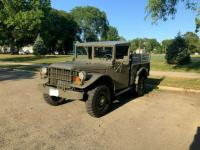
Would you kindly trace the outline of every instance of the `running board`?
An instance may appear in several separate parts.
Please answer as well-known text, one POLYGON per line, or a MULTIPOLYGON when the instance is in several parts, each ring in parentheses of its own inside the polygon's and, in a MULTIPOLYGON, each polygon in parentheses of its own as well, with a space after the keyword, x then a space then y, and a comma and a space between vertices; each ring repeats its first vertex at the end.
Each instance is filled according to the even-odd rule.
POLYGON ((130 86, 129 88, 127 88, 115 94, 115 96, 118 96, 132 89, 130 86))

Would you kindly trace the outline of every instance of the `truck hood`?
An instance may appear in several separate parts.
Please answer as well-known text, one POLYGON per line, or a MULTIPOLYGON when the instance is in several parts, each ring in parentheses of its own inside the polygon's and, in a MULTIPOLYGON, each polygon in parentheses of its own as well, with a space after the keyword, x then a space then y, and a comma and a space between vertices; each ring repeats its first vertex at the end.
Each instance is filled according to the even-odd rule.
POLYGON ((81 61, 74 61, 70 62, 64 62, 51 64, 49 67, 64 69, 71 70, 79 71, 83 71, 90 72, 90 71, 95 72, 100 72, 105 71, 111 67, 112 65, 108 63, 98 63, 83 61, 85 62, 81 61))

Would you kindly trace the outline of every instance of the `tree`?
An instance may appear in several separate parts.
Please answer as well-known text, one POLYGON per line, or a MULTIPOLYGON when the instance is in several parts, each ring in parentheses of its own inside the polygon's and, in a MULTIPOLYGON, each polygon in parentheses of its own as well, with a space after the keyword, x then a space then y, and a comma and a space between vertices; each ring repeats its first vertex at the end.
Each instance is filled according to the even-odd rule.
POLYGON ((81 40, 84 41, 97 41, 102 38, 105 37, 108 30, 108 21, 105 12, 100 11, 98 8, 97 8, 89 6, 85 7, 77 7, 72 10, 71 13, 74 19, 78 25, 80 29, 79 35, 81 40))
POLYGON ((124 38, 126 37, 120 36, 119 37, 119 41, 128 41, 124 38))
POLYGON ((148 52, 153 52, 153 51, 155 52, 160 51, 161 47, 160 43, 155 39, 151 39, 145 38, 142 39, 138 38, 133 40, 132 40, 131 44, 131 48, 133 51, 139 48, 141 49, 145 48, 148 52))
POLYGON ((167 50, 172 43, 173 41, 173 39, 165 39, 167 40, 163 40, 162 43, 162 50, 165 54, 167 50))
POLYGON ((108 31, 106 35, 106 39, 104 40, 111 41, 118 41, 120 39, 117 28, 113 27, 114 26, 109 26, 109 27, 108 31))
POLYGON ((47 49, 42 38, 41 39, 40 35, 38 35, 35 42, 33 46, 34 55, 46 55, 48 53, 47 50, 47 49))
POLYGON ((44 19, 50 8, 50 0, 1 0, 0 3, 0 34, 7 38, 8 38, 7 41, 10 46, 12 53, 14 53, 15 46, 17 46, 17 49, 25 44, 32 42, 33 40, 37 35, 37 34, 40 30, 41 25, 44 19))
POLYGON ((145 39, 145 44, 144 42, 145 46, 145 49, 150 52, 159 53, 160 53, 161 49, 161 46, 159 42, 155 39, 145 39))
POLYGON ((199 45, 198 47, 199 43, 199 39, 198 35, 192 32, 188 32, 183 35, 183 36, 186 41, 188 46, 188 50, 192 53, 198 52, 199 50, 199 45))
POLYGON ((196 29, 195 32, 199 32, 200 24, 200 7, 198 7, 197 12, 197 18, 195 20, 196 25, 196 29))
POLYGON ((137 39, 133 39, 131 42, 131 50, 134 51, 139 48, 144 48, 144 40, 139 38, 135 38, 137 39))
POLYGON ((178 34, 173 41, 169 46, 167 49, 166 56, 167 57, 165 57, 168 64, 186 64, 190 62, 190 54, 187 48, 188 48, 188 46, 186 40, 182 37, 180 33, 178 33, 178 34))
POLYGON ((41 35, 45 40, 44 42, 52 54, 55 51, 57 51, 62 54, 63 53, 65 53, 70 50, 72 51, 73 47, 73 41, 77 40, 76 39, 76 34, 78 31, 78 26, 76 22, 73 19, 72 15, 64 11, 54 10, 56 9, 51 9, 51 10, 47 16, 43 28, 41 35))
POLYGON ((200 2, 199 4, 198 0, 194 1, 195 0, 148 0, 148 5, 147 3, 146 9, 147 15, 150 15, 154 24, 156 22, 159 20, 164 20, 165 22, 168 18, 168 16, 171 16, 173 19, 177 11, 177 5, 180 1, 181 2, 185 3, 186 9, 190 9, 196 12, 197 13, 195 21, 196 21, 196 31, 198 31, 198 29, 200 26, 200 2))

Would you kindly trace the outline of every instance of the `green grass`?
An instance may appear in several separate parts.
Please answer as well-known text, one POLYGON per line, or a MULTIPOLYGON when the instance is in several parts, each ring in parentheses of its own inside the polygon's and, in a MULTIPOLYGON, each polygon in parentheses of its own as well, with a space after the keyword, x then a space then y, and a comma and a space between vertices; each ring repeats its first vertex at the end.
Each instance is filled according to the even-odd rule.
POLYGON ((187 89, 191 89, 200 90, 200 79, 196 79, 180 78, 165 77, 157 76, 150 76, 148 80, 147 79, 147 84, 158 85, 165 86, 174 87, 187 89))
POLYGON ((27 63, 44 64, 49 64, 57 62, 60 62, 71 61, 73 57, 68 55, 58 55, 60 56, 53 55, 41 56, 25 55, 8 55, 0 54, 0 61, 5 62, 10 62, 27 63))
POLYGON ((160 71, 166 71, 183 72, 195 72, 200 73, 200 56, 191 56, 191 63, 190 63, 186 65, 170 65, 165 62, 165 55, 157 54, 152 54, 151 57, 151 70, 160 71))

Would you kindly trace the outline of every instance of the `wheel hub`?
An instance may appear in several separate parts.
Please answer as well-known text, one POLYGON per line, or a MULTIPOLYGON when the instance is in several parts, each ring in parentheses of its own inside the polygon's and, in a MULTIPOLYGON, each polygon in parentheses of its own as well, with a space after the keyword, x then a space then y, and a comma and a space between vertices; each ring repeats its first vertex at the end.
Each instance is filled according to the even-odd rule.
POLYGON ((99 101, 99 105, 102 106, 103 106, 106 100, 105 96, 101 96, 99 101))

